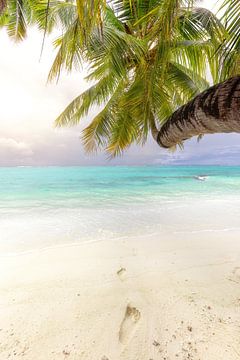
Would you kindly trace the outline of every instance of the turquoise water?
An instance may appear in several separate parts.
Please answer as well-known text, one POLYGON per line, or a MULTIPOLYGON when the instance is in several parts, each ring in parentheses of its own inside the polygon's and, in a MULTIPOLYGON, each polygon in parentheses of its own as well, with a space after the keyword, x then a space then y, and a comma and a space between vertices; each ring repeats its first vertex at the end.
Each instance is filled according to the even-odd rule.
POLYGON ((142 235, 152 232, 159 234, 163 232, 206 231, 222 231, 238 229, 240 210, 240 167, 187 167, 148 166, 144 167, 57 167, 35 168, 30 167, 8 168, 0 168, 0 251, 5 252, 23 251, 35 248, 85 241, 112 239, 142 235))
POLYGON ((45 206, 49 207, 62 206, 72 207, 79 206, 90 207, 103 204, 108 205, 118 202, 123 203, 135 200, 140 202, 150 198, 163 199, 170 197, 176 198, 186 196, 208 196, 212 193, 216 195, 225 194, 235 194, 240 188, 240 167, 163 167, 144 167, 57 167, 35 168, 30 167, 18 168, 0 168, 0 209, 14 208, 18 205, 22 207, 34 207, 45 206), (198 176, 207 176, 206 181, 197 181, 198 176))

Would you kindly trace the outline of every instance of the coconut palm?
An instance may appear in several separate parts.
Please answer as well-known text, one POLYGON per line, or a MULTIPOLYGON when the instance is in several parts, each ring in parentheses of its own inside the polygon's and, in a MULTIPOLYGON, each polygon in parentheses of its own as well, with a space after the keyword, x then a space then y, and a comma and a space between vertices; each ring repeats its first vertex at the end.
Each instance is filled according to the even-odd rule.
POLYGON ((181 107, 172 114, 161 128, 155 135, 155 139, 159 145, 165 148, 171 148, 194 136, 201 137, 206 134, 223 133, 229 133, 233 132, 240 133, 240 76, 236 76, 229 79, 224 82, 211 87, 197 96, 187 104, 181 107))
POLYGON ((210 64, 211 73, 214 79, 218 77, 219 64, 218 59, 213 56, 216 49, 220 44, 224 35, 223 28, 218 20, 206 9, 186 7, 186 3, 182 1, 171 0, 153 1, 125 1, 115 0, 105 5, 100 13, 95 11, 98 7, 92 9, 83 7, 78 3, 78 15, 67 28, 64 34, 54 43, 60 48, 50 73, 50 79, 58 76, 63 66, 71 70, 73 63, 78 64, 82 61, 89 64, 87 80, 93 83, 87 91, 79 95, 63 112, 56 121, 57 126, 73 125, 77 124, 81 118, 85 116, 93 106, 99 106, 99 113, 83 131, 83 140, 86 150, 91 151, 102 147, 114 157, 133 142, 142 143, 146 141, 149 130, 156 139, 156 132, 174 111, 181 105, 208 86, 205 76, 206 72, 206 63, 210 64))
POLYGON ((180 106, 209 86, 206 80, 206 71, 208 66, 214 82, 224 79, 236 70, 237 57, 238 51, 235 38, 236 9, 238 5, 236 0, 227 0, 225 16, 223 20, 227 23, 225 27, 213 14, 205 9, 193 7, 193 1, 175 0, 113 0, 107 2, 103 0, 86 1, 78 0, 76 4, 72 1, 31 1, 26 8, 31 7, 31 21, 36 22, 45 33, 60 24, 62 34, 54 43, 59 50, 49 75, 50 80, 58 77, 64 67, 71 72, 73 66, 79 67, 83 63, 88 63, 88 74, 87 79, 91 85, 88 90, 76 97, 56 120, 56 126, 75 125, 95 106, 100 111, 83 131, 83 140, 86 150, 91 151, 102 147, 114 157, 134 142, 145 143, 149 130, 160 146, 172 147, 195 135, 201 136, 206 133, 238 131, 233 119, 233 112, 239 111, 239 77, 207 90, 183 107, 180 106), (222 94, 227 97, 223 107, 221 102, 222 94), (227 48, 227 58, 222 56, 227 48), (234 101, 229 100, 234 95, 234 101))
POLYGON ((224 12, 221 20, 226 30, 226 36, 218 54, 221 65, 219 69, 219 80, 228 79, 224 82, 216 85, 195 97, 192 101, 181 107, 170 116, 160 130, 155 135, 155 139, 159 145, 166 148, 170 148, 196 135, 200 137, 205 134, 222 133, 229 133, 233 132, 240 133, 240 39, 240 2, 237 0, 225 0, 219 10, 224 12))

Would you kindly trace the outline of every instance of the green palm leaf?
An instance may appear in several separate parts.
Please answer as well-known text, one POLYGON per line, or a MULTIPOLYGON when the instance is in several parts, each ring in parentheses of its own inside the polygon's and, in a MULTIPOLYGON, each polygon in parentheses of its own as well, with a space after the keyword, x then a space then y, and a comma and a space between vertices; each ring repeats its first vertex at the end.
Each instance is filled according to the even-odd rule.
POLYGON ((240 30, 239 21, 239 0, 225 0, 223 5, 224 15, 220 20, 207 9, 196 7, 196 2, 192 0, 93 0, 89 1, 35 0, 10 0, 6 5, 1 5, 0 26, 6 26, 10 36, 20 40, 26 37, 26 24, 37 24, 40 30, 44 32, 44 36, 57 27, 62 33, 54 42, 57 53, 49 74, 49 80, 58 79, 63 69, 69 71, 87 66, 88 74, 85 79, 91 83, 89 89, 75 98, 59 116, 56 121, 56 126, 70 126, 78 124, 80 120, 88 115, 93 108, 100 111, 84 130, 82 139, 87 150, 105 149, 112 157, 118 155, 133 142, 145 143, 150 130, 154 134, 178 107, 187 102, 194 96, 208 87, 207 74, 210 71, 214 83, 238 72, 240 68, 239 49, 240 30))

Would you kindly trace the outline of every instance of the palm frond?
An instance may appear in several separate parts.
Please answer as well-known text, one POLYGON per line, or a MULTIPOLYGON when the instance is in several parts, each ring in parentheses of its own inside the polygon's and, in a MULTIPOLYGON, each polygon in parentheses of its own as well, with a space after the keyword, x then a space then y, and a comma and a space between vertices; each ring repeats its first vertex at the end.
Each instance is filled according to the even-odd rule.
POLYGON ((26 23, 24 9, 25 9, 23 0, 16 0, 14 1, 12 0, 7 3, 7 14, 8 18, 7 23, 7 29, 8 35, 16 41, 18 41, 22 40, 26 37, 27 31, 27 25, 26 23))
POLYGON ((225 40, 223 44, 220 49, 222 54, 222 69, 221 73, 220 80, 224 80, 231 76, 236 75, 240 73, 240 2, 237 0, 225 0, 221 6, 220 11, 223 12, 222 21, 225 25, 227 31, 227 35, 225 40))
POLYGON ((121 81, 119 78, 117 82, 115 78, 111 76, 106 76, 108 77, 104 78, 96 84, 92 86, 73 100, 56 120, 56 126, 76 125, 82 117, 88 114, 90 108, 95 105, 100 107, 102 105, 108 102, 108 101, 111 96, 116 91, 117 87, 119 93, 119 88, 121 81))
POLYGON ((71 24, 63 35, 54 41, 54 45, 58 50, 58 51, 51 68, 48 77, 48 81, 51 81, 56 78, 57 81, 63 68, 70 72, 73 68, 77 69, 81 68, 82 62, 82 56, 81 47, 79 43, 79 35, 80 27, 78 18, 75 18, 75 21, 71 24))
POLYGON ((111 130, 116 120, 116 117, 119 101, 123 92, 124 86, 122 80, 118 85, 111 97, 105 105, 104 107, 99 113, 83 131, 83 136, 82 136, 84 147, 87 152, 95 151, 102 147, 107 146, 108 140, 111 135, 111 130))

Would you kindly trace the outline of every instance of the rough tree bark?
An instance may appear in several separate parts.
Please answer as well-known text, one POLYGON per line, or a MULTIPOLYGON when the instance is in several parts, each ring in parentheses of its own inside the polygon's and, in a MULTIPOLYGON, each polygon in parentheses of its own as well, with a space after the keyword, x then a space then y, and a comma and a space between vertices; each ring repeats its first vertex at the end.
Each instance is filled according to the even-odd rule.
POLYGON ((202 93, 198 95, 191 101, 174 112, 170 118, 165 123, 154 137, 157 142, 161 147, 168 148, 173 147, 194 136, 217 133, 229 133, 233 132, 240 133, 240 76, 235 76, 221 83, 211 87, 202 93))

